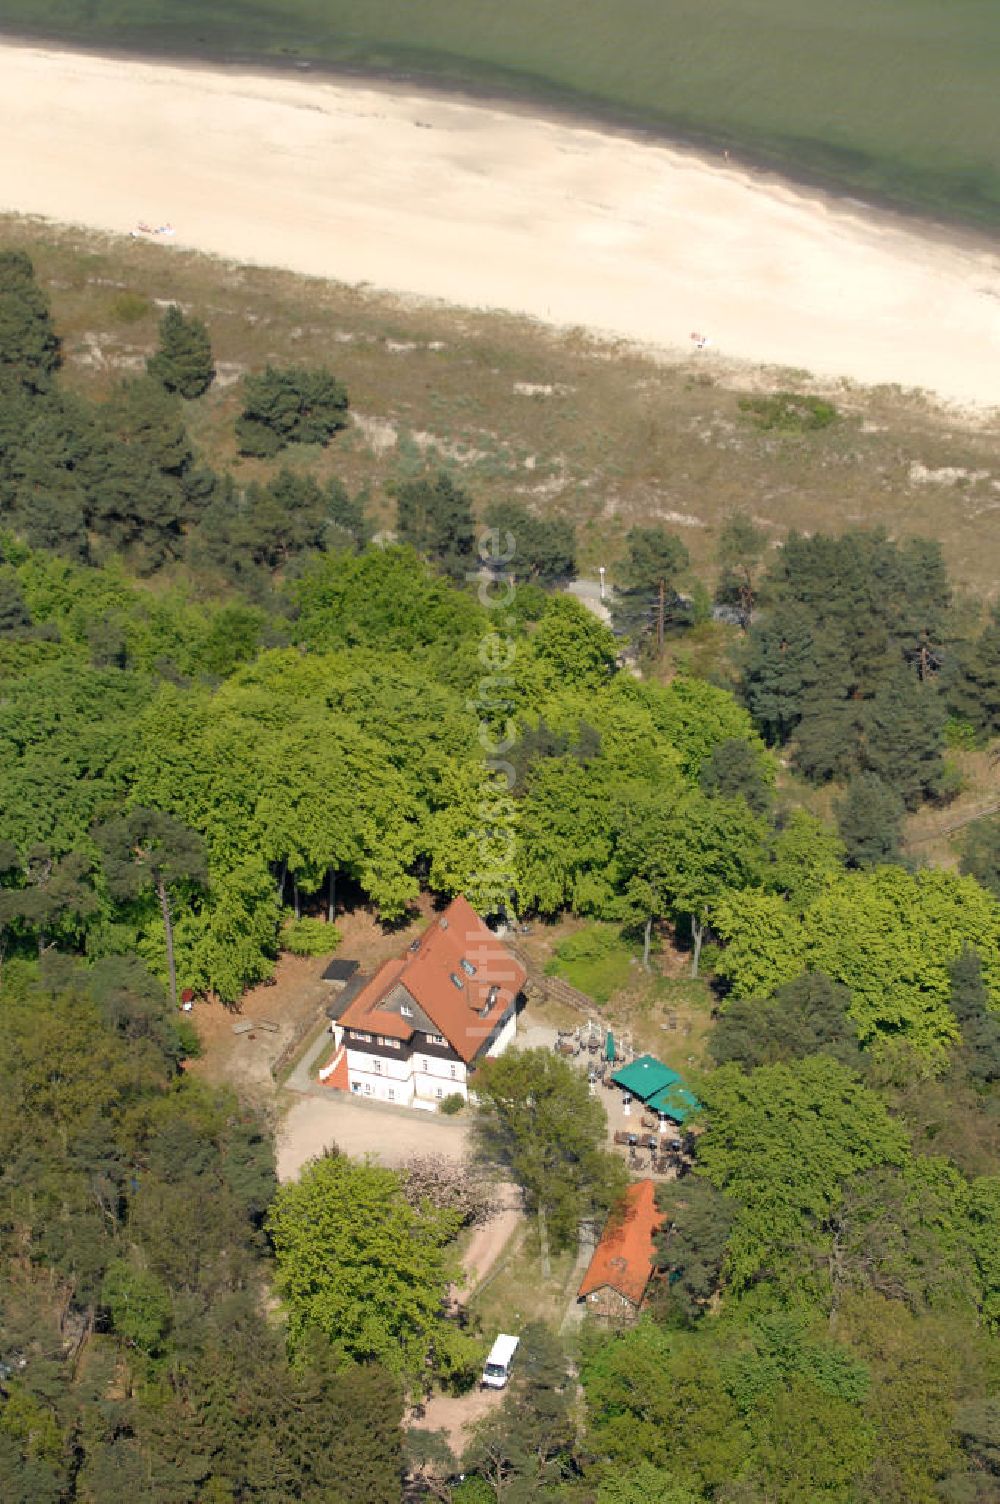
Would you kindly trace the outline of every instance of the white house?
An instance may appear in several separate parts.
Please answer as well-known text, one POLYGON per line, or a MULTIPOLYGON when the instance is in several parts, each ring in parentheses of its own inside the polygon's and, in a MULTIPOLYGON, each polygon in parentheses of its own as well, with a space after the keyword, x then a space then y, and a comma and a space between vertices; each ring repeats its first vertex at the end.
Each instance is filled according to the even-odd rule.
POLYGON ((501 1054, 514 1037, 517 1002, 526 980, 525 969, 489 929, 463 897, 457 897, 402 957, 386 962, 352 998, 334 1025, 335 1053, 318 1074, 322 1082, 354 1094, 409 1106, 433 1108, 451 1094, 468 1097, 468 1080, 477 1060, 501 1054))

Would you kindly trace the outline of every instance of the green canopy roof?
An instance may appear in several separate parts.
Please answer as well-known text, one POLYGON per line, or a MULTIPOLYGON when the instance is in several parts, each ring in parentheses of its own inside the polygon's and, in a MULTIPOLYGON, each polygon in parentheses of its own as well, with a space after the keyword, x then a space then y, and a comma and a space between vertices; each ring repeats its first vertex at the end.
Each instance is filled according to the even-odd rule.
POLYGON ((615 1059, 615 1049, 613 1033, 609 1030, 606 1035, 605 1050, 605 1057, 607 1062, 613 1063, 615 1059))
POLYGON ((700 1109, 701 1105, 697 1098, 681 1084, 679 1078, 646 1100, 646 1106, 682 1124, 695 1112, 700 1109))
POLYGON ((648 1054, 639 1057, 613 1073, 612 1078, 614 1083, 644 1103, 657 1093, 680 1081, 679 1075, 654 1057, 648 1054))

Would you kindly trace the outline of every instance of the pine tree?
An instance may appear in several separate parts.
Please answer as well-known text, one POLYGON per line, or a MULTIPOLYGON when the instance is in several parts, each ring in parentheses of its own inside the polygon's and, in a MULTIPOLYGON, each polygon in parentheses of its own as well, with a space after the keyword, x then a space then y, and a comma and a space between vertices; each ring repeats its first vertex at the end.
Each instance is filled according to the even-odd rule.
POLYGON ((990 620, 979 637, 960 646, 942 676, 949 710, 958 719, 970 725, 980 734, 991 735, 1000 730, 1000 607, 994 607, 990 620))
POLYGON ((653 635, 658 650, 662 650, 666 623, 677 615, 681 604, 676 587, 678 578, 691 562, 686 547, 678 537, 659 525, 647 528, 633 527, 626 537, 627 555, 621 573, 621 584, 612 603, 612 615, 616 628, 636 640, 653 635))
POLYGON ((982 818, 973 822, 965 829, 959 868, 963 874, 971 875, 985 888, 1000 897, 1000 817, 995 815, 982 818))
POLYGON ((477 565, 474 547, 474 522, 469 496, 442 469, 435 476, 427 475, 402 483, 397 490, 397 530, 400 541, 410 544, 419 554, 436 564, 453 579, 460 580, 477 565))
POLYGON ((864 772, 851 779, 842 798, 835 805, 839 832, 845 846, 848 865, 865 868, 898 861, 900 857, 901 826, 904 813, 903 799, 873 772, 864 772))
POLYGON ((0 570, 0 635, 22 632, 31 626, 32 620, 30 612, 26 604, 20 582, 14 570, 3 566, 0 570))
POLYGON ((0 251, 0 373, 7 371, 24 388, 33 394, 49 390, 51 376, 60 363, 59 341, 52 328, 47 297, 36 284, 32 262, 24 252, 16 250, 0 251))
POLYGON ((765 774, 765 768, 760 751, 744 739, 730 738, 716 744, 699 772, 699 785, 706 795, 727 799, 742 797, 752 811, 759 814, 767 811, 771 801, 771 787, 765 774))
POLYGON ((743 660, 743 699, 769 744, 782 744, 793 734, 802 717, 805 693, 818 677, 816 648, 809 613, 795 604, 781 604, 756 624, 749 636, 743 660))
POLYGON ((759 591, 758 580, 761 559, 767 545, 767 535, 745 512, 734 511, 727 516, 720 531, 716 556, 720 571, 715 598, 718 603, 734 607, 745 632, 752 622, 759 591))
POLYGON ((160 344, 157 351, 147 362, 148 373, 170 392, 175 392, 187 399, 197 398, 207 390, 216 375, 209 336, 204 322, 196 318, 187 319, 176 304, 172 304, 166 311, 159 325, 160 344))
POLYGON ((909 809, 916 808, 922 798, 934 795, 940 787, 944 770, 942 758, 945 711, 935 684, 920 681, 912 670, 905 669, 885 681, 865 706, 863 724, 862 764, 895 790, 909 809))
POLYGON ((983 979, 980 957, 975 949, 966 945, 950 967, 950 1004, 961 1029, 962 1043, 959 1062, 975 1083, 985 1085, 1000 1078, 1000 1017, 991 1009, 989 993, 983 979))
POLYGON ((116 817, 94 830, 94 839, 102 850, 108 887, 113 897, 122 900, 134 899, 152 887, 159 901, 164 927, 171 996, 175 1010, 178 1000, 170 890, 178 884, 203 884, 207 878, 205 849, 202 837, 171 815, 158 810, 138 807, 125 815, 116 817))
POLYGON ((263 373, 246 377, 243 384, 244 409, 235 424, 240 453, 261 458, 273 457, 288 443, 313 443, 325 445, 335 433, 346 426, 349 402, 346 388, 325 368, 288 367, 280 369, 268 365, 263 373))

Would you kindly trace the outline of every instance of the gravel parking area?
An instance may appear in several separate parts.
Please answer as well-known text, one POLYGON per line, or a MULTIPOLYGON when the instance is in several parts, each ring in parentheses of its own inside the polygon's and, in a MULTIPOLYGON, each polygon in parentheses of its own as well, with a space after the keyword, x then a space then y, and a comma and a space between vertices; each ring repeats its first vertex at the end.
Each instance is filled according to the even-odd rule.
POLYGON ((327 1097, 314 1092, 295 1101, 277 1128, 277 1165, 279 1181, 294 1179, 305 1163, 334 1144, 343 1152, 359 1159, 367 1154, 384 1165, 394 1166, 416 1154, 436 1153, 459 1161, 468 1157, 468 1124, 460 1118, 452 1119, 435 1114, 351 1100, 346 1094, 331 1091, 327 1097))

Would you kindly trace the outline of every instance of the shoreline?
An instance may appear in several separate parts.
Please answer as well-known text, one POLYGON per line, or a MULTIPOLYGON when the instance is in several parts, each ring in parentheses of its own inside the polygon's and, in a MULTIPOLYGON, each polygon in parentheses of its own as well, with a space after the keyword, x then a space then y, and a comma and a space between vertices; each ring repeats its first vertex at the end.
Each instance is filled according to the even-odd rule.
POLYGON ((937 214, 914 201, 851 185, 831 174, 731 140, 683 129, 541 79, 533 93, 529 75, 511 74, 510 88, 432 73, 317 60, 289 49, 285 61, 273 53, 192 51, 165 44, 162 48, 69 38, 52 32, 7 31, 0 22, 0 48, 40 49, 151 66, 169 66, 207 74, 222 70, 231 76, 272 76, 277 80, 327 82, 362 88, 376 87, 390 94, 425 96, 618 137, 640 145, 660 146, 713 167, 747 174, 764 186, 821 198, 829 209, 845 208, 882 217, 902 228, 951 243, 960 240, 983 252, 1000 253, 1000 219, 993 226, 971 216, 937 214), (523 76, 524 88, 515 86, 523 76))
POLYGON ((967 229, 957 232, 742 168, 736 163, 535 108, 489 105, 452 93, 295 68, 163 61, 85 49, 40 47, 22 38, 0 46, 8 134, 21 149, 0 162, 0 209, 124 236, 139 220, 177 225, 176 244, 238 263, 281 266, 312 276, 470 307, 495 308, 661 350, 686 349, 692 328, 710 335, 709 370, 721 359, 811 372, 824 379, 921 388, 949 402, 988 408, 1000 406, 1000 263, 994 243, 967 229))

